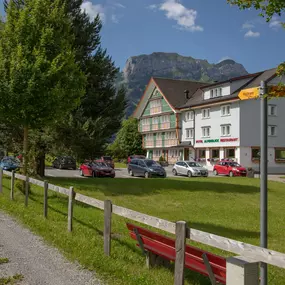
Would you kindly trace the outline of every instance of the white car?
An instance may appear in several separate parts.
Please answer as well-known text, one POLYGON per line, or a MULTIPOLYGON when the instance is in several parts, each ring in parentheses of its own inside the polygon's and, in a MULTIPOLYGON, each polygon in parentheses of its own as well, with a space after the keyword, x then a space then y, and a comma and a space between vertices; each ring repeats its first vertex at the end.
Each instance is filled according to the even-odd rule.
POLYGON ((193 176, 198 177, 202 176, 204 177, 208 177, 208 170, 204 167, 199 164, 200 163, 189 161, 177 161, 173 167, 172 172, 175 176, 178 175, 188 175, 186 176, 191 177, 193 176))

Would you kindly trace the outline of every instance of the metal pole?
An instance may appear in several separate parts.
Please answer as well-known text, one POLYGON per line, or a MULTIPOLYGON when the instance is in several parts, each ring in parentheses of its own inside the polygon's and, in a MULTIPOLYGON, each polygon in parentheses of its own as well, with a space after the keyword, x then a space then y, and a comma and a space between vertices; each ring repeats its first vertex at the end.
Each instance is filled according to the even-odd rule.
MULTIPOLYGON (((261 177, 260 182, 260 244, 262 248, 267 248, 268 216, 267 210, 268 202, 267 178, 268 172, 267 174, 268 168, 267 169, 268 153, 268 103, 266 85, 265 81, 261 81, 260 88, 260 107, 261 115, 260 119, 261 123, 261 148, 260 153, 261 155, 260 160, 261 166, 260 173, 261 177)), ((261 281, 260 285, 267 285, 268 276, 267 267, 267 263, 261 263, 260 272, 261 281)))

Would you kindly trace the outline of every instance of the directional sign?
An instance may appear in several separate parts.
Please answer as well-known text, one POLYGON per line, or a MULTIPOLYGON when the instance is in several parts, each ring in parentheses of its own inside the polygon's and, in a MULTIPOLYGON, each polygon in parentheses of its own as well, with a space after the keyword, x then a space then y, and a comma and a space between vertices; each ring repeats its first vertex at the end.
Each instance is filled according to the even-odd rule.
POLYGON ((259 87, 255 87, 255 88, 244 89, 239 92, 238 96, 241 100, 245 100, 257 98, 259 97, 259 87))

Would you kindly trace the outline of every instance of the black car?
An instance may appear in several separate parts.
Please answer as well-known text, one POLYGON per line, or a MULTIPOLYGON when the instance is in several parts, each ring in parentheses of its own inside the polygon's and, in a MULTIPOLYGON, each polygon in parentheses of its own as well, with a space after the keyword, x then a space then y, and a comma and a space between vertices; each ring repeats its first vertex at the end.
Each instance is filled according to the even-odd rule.
POLYGON ((129 175, 134 176, 142 176, 146 178, 155 177, 160 177, 165 178, 166 176, 166 172, 164 168, 161 165, 154 161, 149 159, 134 159, 132 160, 131 160, 128 166, 128 171, 129 175))
POLYGON ((77 169, 76 164, 76 162, 74 158, 69 156, 61 156, 59 157, 58 157, 53 161, 52 166, 53 168, 64 169, 71 169, 75 170, 77 169))

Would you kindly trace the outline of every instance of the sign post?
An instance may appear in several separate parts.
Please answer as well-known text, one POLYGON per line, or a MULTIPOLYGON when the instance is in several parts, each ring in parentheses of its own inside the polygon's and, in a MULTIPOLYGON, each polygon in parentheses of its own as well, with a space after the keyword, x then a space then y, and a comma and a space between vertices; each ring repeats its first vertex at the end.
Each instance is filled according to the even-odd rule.
MULTIPOLYGON (((261 135, 260 140, 261 138, 260 161, 260 198, 260 243, 261 247, 266 248, 268 244, 267 240, 268 226, 268 210, 267 212, 268 204, 268 191, 267 187, 268 165, 268 108, 267 87, 265 82, 261 80, 260 87, 260 107, 261 135)), ((260 268, 261 285, 267 285, 268 276, 267 263, 261 263, 260 268)))

